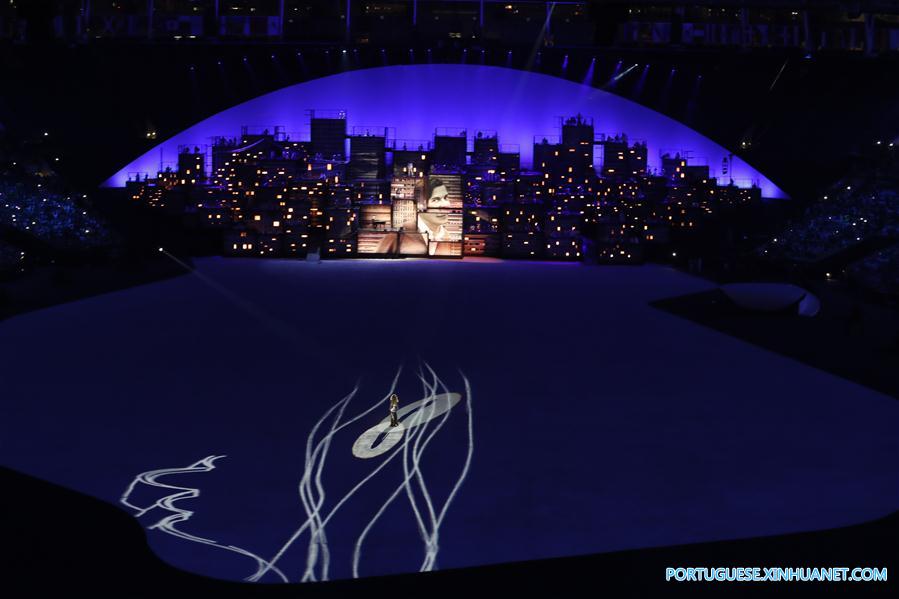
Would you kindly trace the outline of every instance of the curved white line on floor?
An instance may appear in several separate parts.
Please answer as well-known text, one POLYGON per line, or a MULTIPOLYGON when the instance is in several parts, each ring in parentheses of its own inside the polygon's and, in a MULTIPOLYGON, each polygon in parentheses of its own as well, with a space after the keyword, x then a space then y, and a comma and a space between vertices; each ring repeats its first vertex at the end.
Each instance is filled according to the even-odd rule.
POLYGON ((466 403, 468 418, 468 425, 467 429, 469 441, 466 459, 462 471, 453 488, 447 498, 437 518, 434 529, 434 559, 427 569, 433 569, 439 549, 437 545, 437 535, 450 506, 462 485, 469 472, 474 452, 473 435, 473 424, 472 395, 470 383, 466 376, 460 370, 460 374, 464 381, 466 393, 466 403))
MULTIPOLYGON (((467 476, 473 454, 473 420, 472 416, 470 384, 464 374, 460 371, 466 387, 468 414, 468 431, 469 441, 465 464, 461 473, 440 511, 439 516, 435 514, 434 507, 427 489, 421 469, 421 457, 424 447, 413 456, 415 467, 416 480, 427 505, 431 521, 430 533, 423 538, 426 550, 425 558, 419 571, 428 571, 433 569, 436 564, 436 558, 439 551, 439 534, 442 523, 450 504, 467 476)), ((447 388, 429 365, 425 363, 426 367, 434 378, 435 384, 434 392, 438 384, 446 392, 447 388)), ((409 487, 409 500, 414 502, 414 498, 409 487)))
POLYGON ((190 519, 194 512, 175 506, 176 501, 200 497, 199 489, 166 484, 157 479, 162 476, 200 472, 209 472, 215 468, 214 461, 226 456, 209 456, 187 467, 160 469, 144 472, 134 478, 120 498, 120 503, 136 511, 134 517, 139 518, 156 507, 173 513, 146 528, 150 530, 157 530, 190 541, 233 552, 256 560, 257 568, 254 574, 244 579, 248 581, 252 578, 258 579, 261 575, 270 570, 279 576, 284 582, 288 582, 287 577, 277 568, 262 558, 244 549, 231 545, 223 545, 215 541, 187 533, 177 529, 175 525, 190 519), (127 501, 139 482, 154 487, 179 491, 162 498, 144 509, 127 501))
MULTIPOLYGON (((426 446, 419 448, 417 442, 413 448, 414 478, 427 507, 431 527, 429 533, 426 527, 421 526, 420 530, 425 548, 425 556, 420 571, 430 570, 436 561, 437 546, 436 537, 438 533, 436 521, 436 516, 431 496, 426 486, 421 468, 421 457, 426 446)), ((447 390, 434 371, 428 367, 430 372, 434 379, 434 384, 430 392, 436 393, 438 384, 447 390)), ((411 485, 407 481, 406 488, 410 503, 415 504, 415 500, 411 485)), ((434 437, 445 422, 445 417, 427 439, 426 445, 434 437)))
MULTIPOLYGON (((433 538, 436 519, 432 500, 425 483, 420 463, 424 450, 446 422, 448 416, 448 412, 429 435, 424 445, 420 446, 421 436, 417 439, 412 451, 412 469, 410 470, 404 454, 404 470, 407 476, 405 482, 406 494, 415 513, 419 524, 419 529, 425 548, 425 560, 420 570, 425 567, 426 563, 437 557, 431 555, 434 551, 433 538), (410 480, 414 478, 426 505, 431 526, 430 533, 421 516, 410 480)), ((436 394, 437 388, 441 383, 436 374, 431 370, 434 381, 429 390, 431 394, 436 394)), ((425 381, 423 371, 420 378, 425 381)))
MULTIPOLYGON (((326 526, 328 522, 341 507, 367 482, 372 478, 389 463, 399 450, 397 449, 368 475, 353 487, 335 506, 321 522, 321 526, 326 526)), ((394 390, 402 369, 401 367, 393 379, 389 393, 383 398, 377 401, 373 405, 345 423, 335 428, 332 435, 363 418, 380 406, 383 407, 384 402, 394 390)), ((272 566, 278 562, 293 544, 311 525, 311 521, 308 515, 306 520, 291 536, 268 562, 272 566)), ((310 434, 310 438, 314 438, 315 433, 329 414, 339 407, 339 402, 324 414, 310 434)), ((322 449, 324 438, 316 445, 316 449, 311 457, 316 460, 318 452, 322 449)), ((250 581, 257 581, 268 570, 264 568, 262 572, 250 579, 250 581)), ((312 467, 307 462, 306 466, 307 472, 312 467)), ((304 479, 306 475, 304 471, 304 479)))
MULTIPOLYGON (((360 488, 362 484, 371 478, 395 456, 399 449, 394 452, 386 460, 359 484, 355 487, 335 506, 321 525, 322 529, 333 516, 342 504, 360 488)), ((416 426, 421 420, 421 411, 416 411, 411 405, 403 408, 400 412, 415 412, 410 418, 416 426)), ((302 579, 302 582, 315 581, 314 572, 310 569, 310 565, 307 561, 307 570, 302 579)), ((393 392, 400 373, 399 371, 391 386, 391 388, 382 400, 375 405, 382 405, 384 401, 388 399, 393 392)), ((328 570, 329 562, 322 564, 321 576, 321 580, 328 580, 328 570)), ((404 441, 403 448, 407 447, 412 438, 412 435, 407 435, 404 441)), ((449 402, 452 400, 449 393, 446 401, 449 402)), ((385 418, 385 423, 389 420, 385 418)))
POLYGON ((347 406, 358 390, 358 384, 351 393, 338 403, 340 406, 330 428, 329 432, 323 440, 322 451, 317 461, 314 457, 320 445, 316 445, 316 451, 311 450, 317 428, 313 430, 312 434, 307 438, 304 475, 299 485, 299 494, 310 525, 310 536, 307 551, 307 566, 302 580, 315 580, 314 571, 320 550, 324 564, 329 563, 330 556, 324 531, 321 521, 320 510, 325 498, 324 488, 321 483, 321 474, 334 433, 347 406), (314 497, 310 482, 312 469, 316 470, 315 482, 318 493, 318 498, 314 497))
MULTIPOLYGON (((428 445, 449 417, 449 409, 440 422, 423 442, 426 420, 416 433, 412 451, 412 466, 408 465, 410 434, 403 445, 404 479, 369 522, 358 539, 354 548, 352 570, 353 577, 358 578, 362 545, 367 535, 389 506, 401 492, 405 490, 417 522, 420 534, 425 545, 425 556, 420 571, 428 571, 434 568, 439 547, 439 530, 451 503, 467 476, 473 455, 473 416, 471 408, 471 390, 469 380, 460 372, 465 383, 468 418, 468 449, 464 466, 460 475, 438 514, 435 510, 421 470, 421 459, 428 445), (417 481, 418 486, 427 507, 431 526, 429 531, 423 519, 410 483, 413 478, 417 481)), ((439 385, 448 395, 448 390, 430 366, 425 365, 435 381, 430 386, 426 378, 420 374, 426 397, 435 397, 439 385)))
MULTIPOLYGON (((194 513, 174 506, 175 502, 199 496, 199 490, 162 483, 155 479, 163 475, 213 470, 215 460, 224 456, 211 456, 186 468, 174 468, 149 471, 137 476, 119 500, 137 512, 138 518, 157 506, 173 513, 150 527, 187 540, 206 544, 250 557, 258 563, 256 572, 244 580, 253 582, 258 581, 269 571, 275 572, 285 583, 289 580, 275 565, 295 541, 309 528, 310 534, 305 571, 301 580, 327 580, 330 560, 325 527, 342 506, 363 486, 383 469, 402 451, 405 479, 369 523, 358 540, 354 550, 353 575, 358 577, 358 565, 365 536, 400 492, 406 490, 425 545, 425 556, 421 571, 433 569, 438 549, 438 533, 449 504, 466 476, 473 451, 470 384, 465 378, 469 417, 469 448, 462 474, 438 515, 421 471, 421 460, 426 448, 446 422, 450 411, 446 409, 439 423, 426 436, 427 426, 438 406, 436 400, 413 415, 417 430, 406 435, 402 446, 394 450, 375 469, 359 482, 323 517, 321 511, 325 498, 322 474, 331 443, 336 433, 366 416, 383 404, 394 391, 402 369, 399 368, 385 397, 347 421, 341 422, 347 406, 358 390, 358 386, 327 410, 316 423, 307 437, 304 474, 298 486, 299 493, 307 519, 269 561, 238 547, 225 545, 178 530, 174 525, 189 519, 194 513), (178 491, 145 508, 133 505, 128 500, 138 482, 178 491), (430 526, 423 520, 411 483, 413 477, 424 500, 430 526), (316 443, 315 439, 324 422, 337 411, 327 433, 316 443)), ((425 389, 426 399, 436 398, 438 386, 446 392, 442 397, 459 396, 450 393, 431 367, 427 366, 433 380, 430 384, 422 372, 419 376, 425 389)))
MULTIPOLYGON (((352 576, 358 579, 358 567, 361 556, 361 549, 364 542, 365 538, 384 512, 404 488, 406 481, 403 481, 392 493, 379 509, 363 530, 356 542, 354 548, 352 568, 352 576)), ((403 451, 405 456, 408 451, 408 447, 413 438, 417 438, 423 434, 426 429, 426 423, 416 429, 404 439, 402 446, 394 451, 391 455, 391 460, 399 451, 403 451)), ((420 522, 420 517, 416 511, 417 518, 420 522)))

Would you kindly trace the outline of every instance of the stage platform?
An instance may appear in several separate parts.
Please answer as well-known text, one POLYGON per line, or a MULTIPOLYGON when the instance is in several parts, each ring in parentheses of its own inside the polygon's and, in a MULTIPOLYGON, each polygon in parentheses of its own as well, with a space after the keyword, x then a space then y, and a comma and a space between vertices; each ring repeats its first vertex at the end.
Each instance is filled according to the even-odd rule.
POLYGON ((811 531, 861 523, 887 515, 899 507, 899 402, 885 395, 652 307, 655 300, 710 290, 714 285, 662 266, 600 267, 565 262, 352 260, 314 263, 211 258, 198 260, 191 274, 12 317, 0 324, 0 464, 107 502, 138 519, 156 555, 176 568, 216 578, 274 583, 375 576, 811 531), (386 429, 387 397, 393 390, 401 397, 401 427, 386 429))

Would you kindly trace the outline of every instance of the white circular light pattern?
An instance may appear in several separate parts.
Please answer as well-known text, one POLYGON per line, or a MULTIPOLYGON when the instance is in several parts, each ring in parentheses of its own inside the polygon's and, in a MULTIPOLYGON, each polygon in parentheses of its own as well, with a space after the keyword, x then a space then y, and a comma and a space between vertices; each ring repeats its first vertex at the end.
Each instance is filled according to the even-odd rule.
POLYGON ((400 421, 397 426, 391 428, 389 416, 365 431, 358 437, 352 448, 353 455, 358 458, 365 459, 374 458, 388 451, 400 442, 405 432, 442 415, 454 407, 461 399, 461 393, 446 393, 432 396, 412 403, 397 410, 397 416, 400 421), (414 413, 404 421, 403 417, 410 413, 414 413))

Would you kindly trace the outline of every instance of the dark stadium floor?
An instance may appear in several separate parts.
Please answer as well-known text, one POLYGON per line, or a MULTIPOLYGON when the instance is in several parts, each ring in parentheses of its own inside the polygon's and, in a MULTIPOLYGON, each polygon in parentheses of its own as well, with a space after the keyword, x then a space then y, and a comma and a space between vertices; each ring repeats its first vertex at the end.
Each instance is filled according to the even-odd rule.
POLYGON ((890 514, 899 506, 899 404, 889 397, 650 307, 652 300, 708 290, 711 284, 663 267, 591 267, 575 264, 475 261, 356 261, 320 263, 208 259, 198 261, 197 273, 17 316, 0 323, 0 378, 3 382, 0 457, 3 465, 139 513, 151 547, 167 563, 192 572, 236 581, 256 575, 266 583, 281 580, 271 563, 290 581, 351 578, 390 574, 811 531, 860 523, 890 514), (462 399, 442 415, 416 427, 411 414, 395 447, 381 456, 360 460, 351 449, 361 434, 387 416, 385 399, 394 379, 404 407, 435 393, 458 393, 462 399))
POLYGON ((93 597, 157 598, 170 595, 225 598, 292 597, 331 598, 366 597, 402 594, 407 596, 456 597, 478 590, 500 588, 506 595, 576 597, 592 594, 619 598, 702 597, 848 597, 895 597, 899 584, 893 576, 885 583, 840 583, 822 582, 738 584, 710 582, 697 583, 665 581, 666 568, 714 565, 733 568, 767 564, 786 564, 798 567, 840 564, 873 564, 894 569, 899 561, 899 511, 883 519, 837 529, 746 539, 623 551, 411 574, 307 584, 300 590, 294 585, 253 585, 222 581, 191 574, 165 564, 151 552, 139 522, 107 503, 0 467, 0 485, 11 491, 0 495, 0 529, 4 530, 0 572, 8 573, 0 588, 11 596, 66 596, 77 593, 93 597))
POLYGON ((894 311, 869 307, 872 312, 854 322, 847 314, 826 309, 815 318, 804 318, 788 314, 752 313, 735 306, 722 291, 717 289, 652 302, 653 306, 705 326, 860 384, 899 399, 899 336, 897 322, 899 315, 894 311))

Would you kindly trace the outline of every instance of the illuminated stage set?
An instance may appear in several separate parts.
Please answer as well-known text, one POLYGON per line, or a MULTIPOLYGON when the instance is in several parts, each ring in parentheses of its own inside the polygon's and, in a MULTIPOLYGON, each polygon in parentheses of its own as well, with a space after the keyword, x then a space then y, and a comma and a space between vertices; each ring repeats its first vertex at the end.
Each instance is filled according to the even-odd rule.
POLYGON ((663 245, 672 227, 696 230, 723 206, 758 204, 765 199, 786 197, 783 191, 733 153, 674 120, 611 93, 545 75, 494 67, 463 65, 413 65, 353 71, 291 86, 225 110, 165 141, 119 170, 105 185, 127 187, 132 199, 170 213, 179 213, 198 227, 223 230, 223 252, 231 256, 302 257, 311 252, 327 257, 416 256, 481 256, 579 261, 588 257, 582 242, 586 228, 607 228, 609 243, 593 252, 601 261, 641 261, 645 245, 663 245), (614 206, 625 198, 643 211, 623 223, 614 206))
MULTIPOLYGON (((264 583, 315 581, 442 569, 822 529, 861 522, 891 513, 899 500, 899 403, 877 392, 653 308, 650 301, 713 289, 715 285, 664 266, 611 267, 529 260, 269 260, 199 258, 190 274, 16 316, 3 323, 0 362, 6 397, 0 430, 7 466, 115 504, 139 520, 154 551, 170 565, 207 576, 264 583), (398 427, 389 426, 388 397, 399 395, 398 427)), ((232 220, 233 204, 206 213, 210 189, 247 212, 233 242, 235 253, 291 226, 289 192, 315 196, 322 181, 342 205, 314 205, 306 214, 328 233, 340 209, 356 241, 323 242, 322 252, 349 242, 355 255, 461 255, 466 212, 496 208, 470 205, 465 192, 474 168, 485 170, 481 182, 501 177, 500 154, 511 154, 509 178, 533 178, 536 191, 579 185, 531 173, 544 139, 570 117, 599 131, 645 141, 646 169, 663 170, 662 155, 701 158, 706 166, 727 163, 731 188, 780 199, 784 192, 730 152, 675 121, 607 92, 538 74, 481 66, 417 65, 348 72, 276 91, 210 117, 147 152, 108 179, 163 209, 197 207, 203 220, 232 220), (350 148, 376 136, 370 163, 339 156, 345 142, 339 135, 329 155, 309 145, 332 121, 344 121, 350 148), (287 193, 239 184, 268 170, 286 181, 287 193), (264 147, 282 152, 274 165, 241 162, 264 147), (198 174, 182 161, 192 159, 208 183, 184 190, 179 180, 198 174), (351 177, 362 167, 389 170, 387 181, 351 177), (346 111, 316 124, 305 111, 332 108, 346 111), (296 171, 280 173, 284 152, 297 152, 296 171), (355 202, 363 187, 390 195, 355 202), (251 197, 272 205, 255 216, 251 197), (455 166, 439 157, 455 146, 455 166), (414 147, 401 140, 421 140, 426 158, 414 147)), ((612 168, 601 150, 591 167, 612 168)), ((566 148, 565 139, 549 141, 550 153, 566 148)), ((311 234, 311 224, 297 230, 296 244, 311 234)), ((675 162, 672 178, 681 179, 687 165, 675 162)), ((594 138, 579 146, 592 158, 594 138)))

